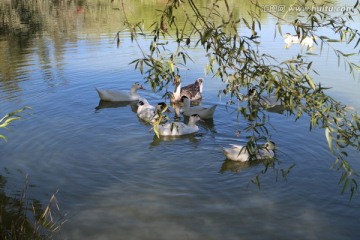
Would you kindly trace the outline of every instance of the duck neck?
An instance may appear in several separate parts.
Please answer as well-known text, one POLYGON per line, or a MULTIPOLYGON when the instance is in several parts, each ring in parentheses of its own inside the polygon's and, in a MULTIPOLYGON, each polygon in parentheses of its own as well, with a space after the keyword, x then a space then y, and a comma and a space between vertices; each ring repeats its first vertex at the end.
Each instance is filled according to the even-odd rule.
POLYGON ((188 124, 188 126, 192 126, 190 127, 196 126, 196 121, 194 119, 190 118, 188 124))
POLYGON ((202 81, 199 85, 199 90, 201 94, 203 90, 203 84, 202 81))
POLYGON ((138 89, 136 87, 132 87, 130 91, 131 96, 132 95, 136 94, 138 89))
POLYGON ((188 98, 183 98, 184 108, 185 112, 186 111, 190 109, 190 102, 188 98))
POLYGON ((175 101, 179 101, 180 99, 181 87, 181 83, 177 84, 176 84, 173 94, 175 101))

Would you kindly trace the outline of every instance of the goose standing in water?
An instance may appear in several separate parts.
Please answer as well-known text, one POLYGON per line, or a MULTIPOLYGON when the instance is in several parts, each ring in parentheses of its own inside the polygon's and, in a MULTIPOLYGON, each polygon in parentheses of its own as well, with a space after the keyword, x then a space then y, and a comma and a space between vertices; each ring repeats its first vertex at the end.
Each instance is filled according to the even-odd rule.
MULTIPOLYGON (((223 152, 227 159, 234 161, 246 162, 250 160, 250 155, 247 149, 246 150, 246 146, 231 144, 231 148, 223 148, 223 152)), ((261 147, 256 150, 255 151, 255 157, 257 160, 261 160, 269 158, 273 158, 275 155, 274 151, 275 147, 275 143, 270 141, 268 141, 261 147)))
POLYGON ((96 92, 97 91, 99 96, 102 101, 118 102, 127 101, 138 101, 140 97, 140 95, 136 92, 140 89, 145 90, 145 88, 139 83, 137 82, 132 85, 130 92, 118 90, 100 90, 96 88, 96 92))
POLYGON ((200 106, 195 106, 191 107, 189 98, 185 96, 182 96, 181 100, 184 104, 183 110, 183 114, 186 116, 190 116, 194 114, 198 114, 199 115, 201 119, 212 119, 217 106, 218 105, 213 105, 213 106, 209 108, 205 108, 200 106))
POLYGON ((181 96, 186 96, 191 101, 196 101, 201 99, 202 97, 203 84, 203 80, 202 78, 198 78, 194 83, 181 88, 181 96))
POLYGON ((172 103, 175 103, 181 101, 181 97, 183 96, 187 96, 190 100, 191 101, 195 101, 200 100, 202 99, 203 83, 203 79, 201 78, 197 79, 195 82, 184 87, 181 87, 181 82, 180 77, 176 77, 174 80, 173 85, 175 85, 175 88, 170 99, 172 103))
POLYGON ((196 123, 201 120, 200 116, 196 114, 195 114, 191 116, 190 116, 188 124, 186 124, 182 122, 174 122, 168 123, 161 125, 158 126, 158 135, 161 136, 180 136, 194 133, 200 130, 196 123))
POLYGON ((137 116, 144 121, 149 123, 153 123, 157 121, 160 116, 159 115, 166 111, 169 111, 167 104, 163 102, 158 103, 156 107, 152 105, 151 106, 145 98, 140 98, 139 102, 138 103, 137 116))

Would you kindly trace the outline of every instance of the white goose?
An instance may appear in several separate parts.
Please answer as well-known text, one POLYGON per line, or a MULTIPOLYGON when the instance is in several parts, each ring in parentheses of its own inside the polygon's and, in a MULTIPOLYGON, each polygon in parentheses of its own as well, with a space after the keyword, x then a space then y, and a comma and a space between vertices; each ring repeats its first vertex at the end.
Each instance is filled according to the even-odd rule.
POLYGON ((190 117, 188 124, 186 124, 182 122, 176 122, 168 123, 161 125, 159 125, 158 130, 159 135, 162 136, 180 136, 194 133, 198 131, 199 131, 199 127, 196 124, 196 122, 201 121, 200 116, 196 114, 195 114, 190 117))
MULTIPOLYGON (((230 144, 232 146, 229 148, 223 148, 223 152, 227 159, 234 161, 246 162, 250 160, 250 155, 245 146, 230 144)), ((269 141, 266 143, 261 147, 256 150, 255 154, 255 158, 259 160, 265 159, 268 158, 273 158, 275 155, 274 151, 275 147, 275 143, 269 141)))
POLYGON ((140 89, 146 90, 145 89, 140 83, 137 82, 133 84, 130 90, 130 92, 115 90, 100 90, 96 88, 96 90, 101 100, 106 101, 114 102, 129 101, 138 101, 140 97, 140 95, 136 92, 140 89))
POLYGON ((199 115, 201 119, 212 119, 217 106, 218 105, 213 105, 213 106, 209 108, 205 108, 200 106, 195 106, 191 107, 189 98, 185 96, 182 96, 181 100, 184 104, 183 110, 183 114, 186 116, 190 116, 194 114, 198 114, 199 115))
POLYGON ((172 94, 170 99, 172 103, 175 103, 181 101, 181 97, 183 96, 187 96, 190 100, 191 101, 196 101, 201 99, 202 98, 203 84, 203 79, 201 78, 197 79, 193 84, 190 84, 184 87, 181 87, 181 82, 180 77, 176 77, 173 82, 173 85, 175 85, 175 88, 172 94))
POLYGON ((159 117, 159 113, 160 114, 166 111, 169 111, 168 108, 167 104, 163 102, 158 103, 156 107, 152 105, 151 106, 145 98, 140 98, 139 102, 138 103, 137 116, 144 121, 149 123, 153 123, 156 122, 159 117))

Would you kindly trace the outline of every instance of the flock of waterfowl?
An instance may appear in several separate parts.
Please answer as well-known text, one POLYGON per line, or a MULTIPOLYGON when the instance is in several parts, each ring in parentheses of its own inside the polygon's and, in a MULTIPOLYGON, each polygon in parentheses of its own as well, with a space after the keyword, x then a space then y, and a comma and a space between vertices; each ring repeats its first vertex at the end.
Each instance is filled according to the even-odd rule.
MULTIPOLYGON (((191 134, 199 131, 199 127, 195 124, 199 121, 203 121, 203 119, 212 119, 217 106, 216 104, 208 108, 200 106, 192 106, 192 102, 201 100, 203 91, 203 79, 201 78, 197 79, 194 83, 181 88, 181 82, 179 78, 174 79, 175 90, 170 93, 170 102, 173 104, 177 104, 181 105, 180 113, 190 118, 187 123, 176 121, 168 122, 168 118, 164 113, 170 110, 166 102, 159 102, 156 106, 152 105, 143 97, 136 92, 141 89, 146 89, 139 83, 134 83, 129 91, 104 90, 96 89, 101 100, 111 102, 128 102, 137 101, 137 105, 138 107, 136 111, 138 117, 143 121, 152 125, 154 131, 157 136, 179 136, 191 134)), ((230 148, 223 148, 223 153, 229 160, 245 162, 250 160, 250 154, 246 146, 232 144, 230 148)), ((274 143, 269 141, 265 144, 257 148, 254 155, 256 159, 274 158, 274 143)), ((255 90, 250 90, 248 96, 256 102, 255 90)))
MULTIPOLYGON (((203 86, 204 79, 200 78, 193 83, 183 87, 181 85, 181 81, 179 77, 175 77, 173 83, 175 87, 174 91, 170 93, 170 104, 181 105, 180 109, 176 109, 176 114, 182 114, 190 118, 187 123, 177 121, 169 122, 167 117, 164 113, 170 110, 165 102, 160 102, 155 106, 151 105, 146 99, 136 92, 141 89, 146 89, 139 83, 133 84, 129 92, 125 91, 105 90, 96 89, 101 100, 108 102, 130 102, 137 101, 137 108, 136 112, 138 117, 143 121, 152 125, 154 131, 157 136, 179 136, 191 134, 199 131, 199 127, 195 124, 203 119, 212 119, 217 106, 216 104, 210 107, 195 106, 191 103, 202 100, 203 86)), ((273 96, 262 96, 254 89, 250 89, 246 97, 251 104, 261 106, 270 111, 274 108, 276 112, 280 112, 284 109, 281 100, 277 99, 273 96)), ((240 145, 231 144, 228 148, 223 147, 223 152, 227 159, 235 161, 246 162, 251 159, 248 147, 240 145)), ((289 48, 292 44, 300 44, 308 49, 313 49, 315 37, 303 37, 286 33, 284 36, 285 48, 289 48)), ((275 143, 269 141, 262 146, 258 146, 251 151, 256 159, 274 158, 275 143)))

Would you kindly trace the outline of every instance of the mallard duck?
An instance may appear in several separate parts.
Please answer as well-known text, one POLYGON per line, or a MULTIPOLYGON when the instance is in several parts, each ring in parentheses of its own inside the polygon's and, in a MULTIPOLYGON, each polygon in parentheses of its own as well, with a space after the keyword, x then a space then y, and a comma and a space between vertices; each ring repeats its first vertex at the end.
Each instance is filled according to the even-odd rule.
POLYGON ((140 98, 139 102, 138 103, 137 116, 144 121, 150 123, 155 123, 158 119, 160 117, 159 115, 166 111, 169 111, 167 104, 164 102, 162 102, 158 103, 156 107, 152 105, 151 106, 145 98, 140 98))
MULTIPOLYGON (((246 162, 250 160, 250 155, 248 151, 245 146, 230 144, 232 146, 229 148, 223 148, 223 152, 227 159, 234 161, 246 162)), ((275 147, 275 143, 270 141, 268 141, 261 147, 256 150, 255 155, 256 160, 260 160, 268 158, 273 158, 275 155, 274 151, 275 147)))
POLYGON ((186 124, 182 122, 174 122, 163 124, 158 126, 158 134, 161 136, 180 136, 194 133, 198 131, 199 131, 199 127, 195 123, 202 120, 201 119, 199 115, 195 114, 191 116, 190 116, 188 124, 186 124))
POLYGON ((137 82, 133 84, 130 90, 130 92, 115 90, 100 90, 96 88, 96 90, 101 100, 106 101, 116 102, 127 101, 138 101, 140 97, 140 95, 136 92, 140 89, 146 90, 145 89, 140 83, 137 82))
POLYGON ((197 79, 193 84, 190 84, 184 87, 181 87, 181 81, 179 76, 178 76, 173 80, 173 85, 175 85, 175 88, 170 98, 171 102, 174 103, 181 101, 181 97, 183 96, 187 96, 190 100, 191 101, 196 101, 201 99, 202 97, 203 83, 203 79, 201 78, 197 79))
POLYGON ((198 114, 199 115, 201 119, 209 119, 213 118, 214 113, 216 109, 217 105, 213 105, 212 107, 208 108, 203 107, 199 106, 195 106, 191 107, 189 98, 185 96, 182 96, 181 100, 184 104, 183 111, 182 113, 186 116, 190 116, 194 114, 198 114))

